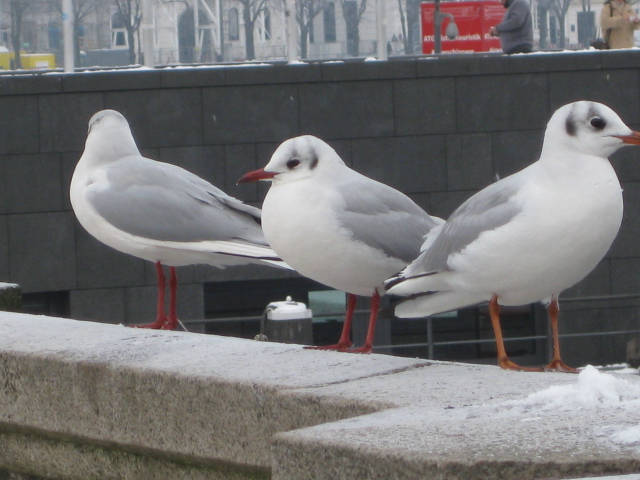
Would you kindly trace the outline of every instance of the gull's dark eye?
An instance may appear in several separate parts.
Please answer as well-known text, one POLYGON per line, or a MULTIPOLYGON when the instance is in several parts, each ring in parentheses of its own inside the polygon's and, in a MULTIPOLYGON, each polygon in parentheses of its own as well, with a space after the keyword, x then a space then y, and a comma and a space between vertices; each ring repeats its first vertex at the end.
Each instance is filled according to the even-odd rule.
POLYGON ((290 159, 286 164, 287 168, 292 169, 296 167, 300 164, 300 160, 293 158, 295 159, 290 159))
POLYGON ((591 117, 590 123, 593 127, 599 130, 605 129, 606 123, 601 117, 596 116, 592 118, 591 117))

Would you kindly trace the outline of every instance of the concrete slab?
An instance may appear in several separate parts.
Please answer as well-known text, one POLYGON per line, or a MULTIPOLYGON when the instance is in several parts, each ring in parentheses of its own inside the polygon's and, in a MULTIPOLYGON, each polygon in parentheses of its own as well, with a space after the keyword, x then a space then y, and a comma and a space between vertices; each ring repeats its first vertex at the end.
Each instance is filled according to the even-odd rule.
POLYGON ((546 479, 640 472, 640 375, 616 376, 589 368, 579 375, 505 372, 495 367, 435 362, 379 355, 357 355, 305 350, 298 346, 267 343, 180 332, 160 332, 40 316, 0 313, 0 469, 52 478, 114 479, 118 478, 287 479, 509 479, 546 479))
POLYGON ((417 478, 458 479, 549 479, 585 475, 640 471, 640 378, 636 373, 617 377, 588 368, 579 375, 544 373, 505 372, 496 367, 436 363, 409 371, 399 372, 381 382, 370 379, 363 379, 340 386, 329 386, 316 390, 317 395, 346 398, 361 396, 380 402, 393 398, 399 407, 360 417, 276 435, 273 479, 329 479, 356 478, 360 479, 417 478))
MULTIPOLYGON (((22 440, 2 443, 16 446, 12 455, 8 446, 0 460, 0 467, 34 475, 58 478, 161 478, 156 468, 140 476, 140 462, 118 456, 119 469, 112 476, 109 459, 116 452, 133 453, 135 458, 150 456, 171 465, 207 468, 214 472, 234 472, 247 478, 267 475, 271 465, 270 443, 274 433, 360 415, 390 407, 370 401, 317 398, 310 392, 288 396, 287 390, 307 388, 412 368, 423 361, 378 356, 366 359, 329 352, 307 351, 298 346, 274 344, 177 332, 161 332, 38 316, 0 313, 0 432, 17 436, 22 440), (79 465, 90 465, 94 476, 76 475, 79 465), (80 445, 89 451, 86 456, 78 454, 80 445)), ((160 469, 169 478, 179 478, 168 470, 160 469)))

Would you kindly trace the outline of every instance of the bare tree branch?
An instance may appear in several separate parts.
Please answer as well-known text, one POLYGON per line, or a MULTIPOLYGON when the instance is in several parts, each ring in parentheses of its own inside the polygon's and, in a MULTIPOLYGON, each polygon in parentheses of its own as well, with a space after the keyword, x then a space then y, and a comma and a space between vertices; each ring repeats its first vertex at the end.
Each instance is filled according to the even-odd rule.
POLYGON ((11 31, 11 45, 14 52, 14 69, 22 69, 22 65, 21 61, 20 52, 22 45, 22 27, 24 14, 28 9, 33 7, 35 0, 10 0, 10 9, 11 31))
POLYGON ((348 53, 354 56, 359 56, 359 51, 360 36, 359 31, 359 25, 363 15, 367 7, 367 0, 360 0, 359 4, 357 0, 340 0, 344 18, 347 26, 347 33, 348 37, 347 42, 347 47, 348 53))
POLYGON ((136 64, 135 39, 135 34, 140 26, 142 18, 141 5, 140 0, 114 0, 117 7, 119 16, 127 33, 127 37, 129 50, 129 60, 130 64, 136 64))
POLYGON ((260 14, 265 8, 267 0, 239 0, 243 7, 243 15, 245 34, 246 60, 255 60, 255 45, 253 35, 255 27, 255 22, 260 14))

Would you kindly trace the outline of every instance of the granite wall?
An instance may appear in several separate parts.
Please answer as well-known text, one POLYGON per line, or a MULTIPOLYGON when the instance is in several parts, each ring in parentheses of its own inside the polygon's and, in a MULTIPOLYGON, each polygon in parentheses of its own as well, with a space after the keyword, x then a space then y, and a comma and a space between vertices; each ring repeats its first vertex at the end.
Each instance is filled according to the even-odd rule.
MULTIPOLYGON (((403 191, 432 214, 446 217, 459 203, 497 178, 509 175, 537 158, 546 122, 556 107, 581 98, 601 101, 614 108, 630 126, 640 127, 640 50, 503 56, 490 55, 419 57, 383 62, 342 62, 286 65, 282 64, 101 71, 69 74, 0 75, 0 281, 19 283, 26 295, 61 293, 70 317, 127 323, 150 320, 155 304, 155 271, 152 265, 109 249, 90 237, 77 223, 69 203, 68 187, 73 170, 83 148, 88 119, 99 109, 112 108, 126 115, 143 154, 188 168, 237 197, 258 206, 266 190, 264 185, 235 185, 242 173, 264 165, 281 140, 309 132, 330 142, 354 169, 403 191)), ((565 298, 592 297, 589 301, 564 301, 562 328, 566 331, 632 330, 640 327, 638 305, 640 253, 640 152, 629 149, 617 153, 612 160, 624 186, 626 209, 622 229, 608 256, 585 281, 564 294, 565 298), (624 295, 621 299, 593 300, 606 295, 624 295)), ((181 318, 204 317, 203 283, 254 280, 290 281, 290 273, 264 267, 247 267, 222 270, 206 267, 179 268, 181 318)), ((565 349, 578 363, 585 348, 603 353, 602 359, 613 359, 626 338, 616 335, 606 338, 565 340, 565 349)))

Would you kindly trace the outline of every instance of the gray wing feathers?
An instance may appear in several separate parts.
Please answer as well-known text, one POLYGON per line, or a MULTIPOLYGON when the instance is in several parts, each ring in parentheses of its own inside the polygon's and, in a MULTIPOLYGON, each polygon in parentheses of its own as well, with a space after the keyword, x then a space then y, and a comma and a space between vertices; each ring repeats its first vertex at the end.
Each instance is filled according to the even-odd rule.
POLYGON ((260 226, 260 210, 244 204, 197 176, 179 167, 135 156, 123 158, 107 167, 106 174, 112 188, 101 191, 92 191, 89 200, 98 213, 117 228, 137 236, 163 241, 191 242, 195 241, 239 239, 258 244, 267 245, 260 226))
POLYGON ((517 178, 509 177, 493 184, 473 196, 459 207, 451 216, 444 225, 442 230, 429 248, 403 273, 404 277, 425 273, 448 270, 448 260, 451 255, 461 251, 479 237, 483 232, 493 230, 506 224, 522 210, 513 197, 517 193, 519 184, 517 178))
POLYGON ((443 221, 438 218, 430 216, 405 195, 392 188, 380 183, 377 182, 363 186, 357 184, 344 186, 343 194, 345 203, 344 210, 339 213, 339 219, 343 226, 351 232, 354 238, 372 247, 383 251, 386 255, 400 259, 406 263, 410 262, 418 256, 425 235, 436 225, 443 221))

